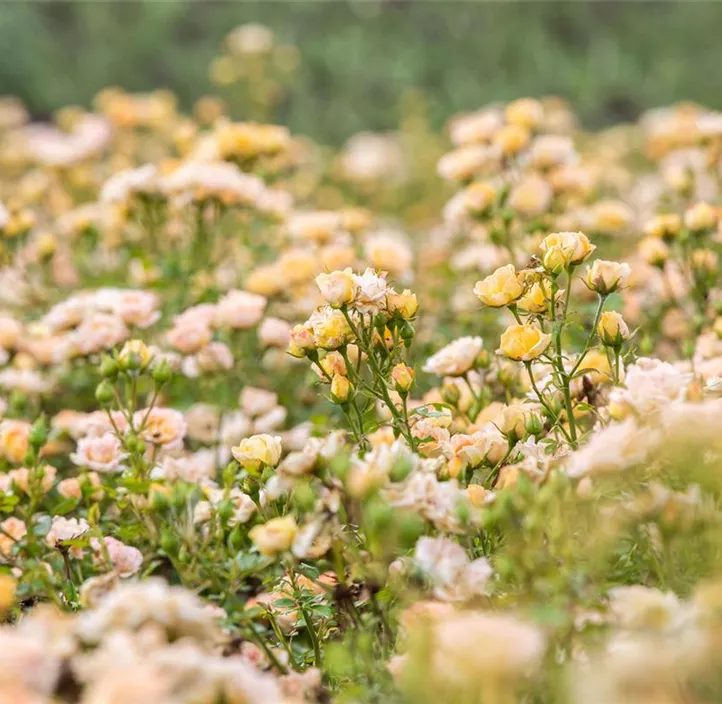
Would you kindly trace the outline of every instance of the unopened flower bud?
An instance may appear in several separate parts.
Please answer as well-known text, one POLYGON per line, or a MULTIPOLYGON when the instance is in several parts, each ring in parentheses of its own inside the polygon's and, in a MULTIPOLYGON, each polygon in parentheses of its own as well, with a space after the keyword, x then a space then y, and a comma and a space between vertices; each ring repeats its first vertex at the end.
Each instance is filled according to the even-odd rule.
POLYGON ((345 404, 348 400, 352 389, 349 381, 346 377, 339 374, 335 374, 332 380, 330 390, 332 402, 340 405, 345 404))
POLYGON ((564 269, 567 263, 566 258, 561 248, 559 247, 550 247, 544 254, 542 262, 544 267, 551 275, 556 276, 560 274, 564 269))
POLYGON ((415 374, 414 369, 403 363, 398 363, 392 370, 392 378, 394 382, 396 390, 401 394, 407 394, 414 382, 415 374))
POLYGON ((631 268, 628 264, 611 261, 595 260, 592 265, 587 270, 585 281, 588 287, 601 295, 607 295, 625 286, 631 272, 631 268))
POLYGON ((119 363, 122 368, 135 371, 147 366, 151 359, 151 354, 144 342, 138 339, 134 339, 126 342, 118 355, 118 359, 119 363))
POLYGON ((418 310, 418 303, 416 295, 406 288, 402 293, 390 293, 387 298, 387 303, 389 312, 405 320, 413 319, 418 310))
POLYGON ((165 384, 170 380, 172 373, 170 366, 166 360, 163 360, 153 368, 152 377, 155 383, 159 385, 165 384))
POLYGON ((532 413, 527 417, 526 424, 526 430, 528 434, 537 437, 541 435, 544 429, 544 425, 543 420, 537 413, 532 413))
POLYGON ((455 406, 459 402, 461 395, 461 393, 457 385, 453 383, 449 383, 443 385, 441 392, 443 400, 451 406, 455 406))
POLYGON ((48 434, 44 416, 40 416, 33 424, 30 430, 28 437, 29 442, 37 451, 44 445, 47 440, 48 434))
POLYGON ((409 347, 415 335, 415 329, 412 324, 405 320, 399 331, 401 337, 404 341, 406 347, 409 347))
POLYGON ((119 366, 116 360, 106 354, 102 359, 100 366, 100 374, 107 379, 114 379, 117 375, 119 370, 119 366))
POLYGON ((603 344, 610 347, 619 348, 623 342, 629 338, 630 334, 629 328, 620 313, 612 311, 606 311, 601 316, 597 328, 597 332, 603 344))
POLYGON ((112 385, 107 380, 103 380, 97 385, 95 393, 95 397, 98 402, 103 405, 110 403, 114 397, 114 390, 112 385))
POLYGON ((383 331, 389 321, 389 316, 386 312, 382 311, 375 315, 373 321, 374 327, 381 332, 383 331))

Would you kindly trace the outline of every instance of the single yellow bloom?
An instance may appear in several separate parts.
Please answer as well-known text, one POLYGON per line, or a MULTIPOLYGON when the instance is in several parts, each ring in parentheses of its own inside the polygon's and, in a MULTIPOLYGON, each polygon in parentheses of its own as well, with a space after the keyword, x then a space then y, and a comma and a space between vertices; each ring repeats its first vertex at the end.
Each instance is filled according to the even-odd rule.
POLYGON ((502 335, 498 352, 513 360, 526 362, 536 359, 544 353, 551 341, 551 335, 543 333, 539 327, 531 324, 516 324, 510 326, 502 335))

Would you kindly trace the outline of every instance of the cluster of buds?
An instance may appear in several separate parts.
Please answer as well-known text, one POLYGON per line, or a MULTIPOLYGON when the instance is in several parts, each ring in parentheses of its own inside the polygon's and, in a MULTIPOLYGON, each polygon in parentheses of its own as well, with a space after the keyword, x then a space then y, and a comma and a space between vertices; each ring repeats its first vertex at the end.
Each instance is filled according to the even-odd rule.
POLYGON ((378 401, 387 406, 392 416, 396 434, 403 434, 413 446, 405 401, 414 382, 414 370, 404 362, 405 353, 415 334, 413 324, 418 308, 416 296, 408 290, 399 293, 389 286, 384 275, 369 269, 359 275, 348 269, 317 275, 316 283, 327 305, 316 310, 306 322, 291 329, 289 351, 293 356, 310 358, 322 382, 329 385, 331 402, 341 406, 358 441, 362 442, 365 431, 364 413, 371 402, 378 401))
POLYGON ((572 363, 563 350, 563 334, 569 323, 569 307, 574 271, 593 254, 595 247, 582 232, 560 232, 549 234, 540 244, 542 257, 538 266, 519 271, 511 264, 502 267, 475 285, 474 292, 485 307, 508 308, 516 320, 501 336, 498 353, 509 360, 525 363, 536 401, 542 405, 552 428, 559 428, 563 436, 574 446, 578 440, 572 390, 575 379, 586 372, 595 355, 591 348, 596 338, 614 355, 613 369, 615 382, 619 381, 619 363, 622 345, 632 336, 620 313, 602 310, 609 296, 626 285, 631 272, 628 264, 596 259, 587 269, 583 281, 589 289, 597 294, 598 302, 596 314, 583 349, 572 363), (535 362, 546 365, 547 374, 551 370, 549 389, 538 389, 537 375, 531 365, 535 362), (556 401, 560 396, 563 400, 562 408, 556 401))
POLYGON ((696 337, 706 325, 711 323, 715 312, 710 304, 712 291, 717 287, 719 272, 719 256, 716 246, 719 239, 720 209, 705 202, 697 202, 688 207, 682 214, 671 212, 658 214, 649 219, 644 226, 645 237, 640 243, 638 249, 641 258, 659 271, 665 298, 660 317, 664 317, 672 308, 681 308, 684 315, 695 322, 689 332, 696 337), (679 281, 676 294, 671 280, 676 277, 679 281), (690 295, 682 296, 682 288, 686 288, 690 295))

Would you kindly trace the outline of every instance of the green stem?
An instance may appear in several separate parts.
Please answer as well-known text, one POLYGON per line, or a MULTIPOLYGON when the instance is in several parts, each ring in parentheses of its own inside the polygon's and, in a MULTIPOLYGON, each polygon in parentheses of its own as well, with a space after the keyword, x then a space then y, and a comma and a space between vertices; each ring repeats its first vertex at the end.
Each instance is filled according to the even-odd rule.
POLYGON ((544 398, 535 381, 531 367, 531 362, 526 362, 525 364, 532 387, 538 398, 542 406, 552 418, 554 423, 553 427, 559 427, 562 433, 568 441, 572 440, 561 423, 559 417, 549 405, 544 398))

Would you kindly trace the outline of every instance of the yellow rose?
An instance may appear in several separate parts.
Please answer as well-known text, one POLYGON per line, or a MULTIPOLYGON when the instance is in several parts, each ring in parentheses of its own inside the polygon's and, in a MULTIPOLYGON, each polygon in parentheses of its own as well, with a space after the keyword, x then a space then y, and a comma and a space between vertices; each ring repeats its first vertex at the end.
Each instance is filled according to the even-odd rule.
POLYGON ((43 258, 48 258, 57 250, 57 239, 52 233, 44 233, 39 236, 36 242, 37 253, 43 258))
POLYGON ((508 199, 508 205, 515 211, 525 217, 532 218, 540 215, 547 211, 553 198, 553 188, 545 179, 535 174, 531 174, 521 178, 511 190, 508 199))
POLYGON ((521 275, 517 273, 513 264, 509 264, 498 269, 482 281, 477 282, 474 288, 474 294, 486 305, 490 307, 501 307, 511 304, 521 297, 524 291, 523 279, 521 275))
POLYGON ((256 470, 263 464, 270 466, 275 466, 279 461, 282 449, 280 437, 263 434, 259 434, 243 439, 238 446, 232 448, 232 452, 233 456, 243 467, 252 471, 256 470))
POLYGON ((550 234, 541 242, 541 250, 545 255, 545 259, 544 263, 546 268, 546 256, 549 252, 554 251, 556 257, 560 257, 564 263, 563 266, 579 264, 589 257, 596 247, 590 243, 588 238, 582 232, 559 232, 550 234))
POLYGON ((315 280, 323 298, 330 305, 335 308, 339 308, 353 300, 355 291, 355 286, 351 269, 347 268, 342 271, 335 271, 329 274, 322 273, 317 276, 315 280))
POLYGON ((24 421, 7 419, 0 424, 0 454, 10 461, 11 463, 18 464, 24 461, 26 455, 29 447, 29 440, 30 424, 24 421))
POLYGON ((659 267, 663 266, 669 257, 670 253, 669 248, 662 240, 655 237, 650 236, 643 239, 639 244, 639 252, 641 256, 648 264, 659 267))
POLYGON ((686 227, 693 231, 697 232, 716 228, 718 220, 717 212, 714 207, 704 202, 699 202, 687 209, 684 215, 684 223, 686 227))
POLYGON ((520 98, 509 103, 504 110, 504 116, 506 121, 511 124, 531 129, 535 128, 543 120, 544 114, 544 109, 541 103, 537 100, 533 98, 520 98))
POLYGON ((552 246, 545 251, 542 262, 545 269, 553 275, 557 275, 561 273, 569 263, 567 256, 564 251, 560 246, 552 246))
POLYGON ((290 332, 289 341, 289 346, 288 353, 295 357, 301 358, 306 356, 315 350, 316 345, 312 329, 307 324, 300 324, 293 327, 290 332))
POLYGON ((337 349, 347 343, 351 334, 351 330, 342 312, 334 309, 329 308, 327 309, 318 311, 312 315, 308 322, 311 326, 315 340, 316 345, 323 349, 332 350, 337 349))
POLYGON ((326 376, 331 379, 336 373, 346 377, 347 371, 345 360, 342 355, 336 351, 334 351, 326 354, 324 358, 320 360, 318 364, 322 371, 321 377, 326 376))
POLYGON ((622 202, 613 200, 604 200, 598 202, 592 207, 591 212, 592 224, 591 228, 595 232, 612 235, 620 232, 628 227, 632 221, 633 217, 633 212, 629 206, 622 202))
POLYGON ((631 268, 627 263, 599 260, 595 260, 592 265, 587 270, 585 281, 588 287, 593 290, 602 295, 607 295, 625 286, 631 273, 631 268))
POLYGON ((661 238, 671 238, 679 234, 682 226, 682 221, 679 215, 674 213, 656 215, 647 222, 644 227, 644 234, 647 236, 661 238))
POLYGON ((346 377, 336 373, 332 378, 330 390, 332 400, 336 403, 342 404, 347 401, 351 392, 351 385, 349 381, 346 377))
POLYGON ((249 532, 249 536, 255 546, 261 554, 272 557, 280 553, 288 551, 291 547, 298 529, 296 522, 293 516, 284 516, 282 517, 274 518, 263 524, 254 526, 249 532))
POLYGON ((583 372, 590 378, 593 383, 598 384, 610 381, 612 375, 612 371, 606 354, 598 349, 591 349, 585 355, 578 369, 583 372))
POLYGON ((119 359, 122 364, 128 365, 134 359, 137 364, 141 367, 146 367, 151 360, 151 352, 143 341, 138 339, 133 339, 126 342, 120 352, 119 359))
POLYGON ((477 508, 483 507, 494 495, 479 484, 470 484, 466 489, 466 495, 471 505, 477 508))
POLYGON ((418 310, 418 303, 416 295, 412 293, 409 289, 405 289, 402 293, 389 293, 387 300, 388 309, 391 314, 398 314, 403 320, 410 320, 415 316, 418 310))
POLYGON ((528 420, 532 417, 532 412, 530 407, 518 403, 514 403, 505 407, 499 415, 497 425, 498 429, 506 436, 513 436, 518 439, 525 437, 528 433, 526 428, 528 420))
POLYGON ((603 344, 607 346, 615 347, 619 347, 621 343, 629 338, 630 334, 629 328, 620 313, 611 311, 606 311, 601 316, 597 328, 597 332, 603 344))
POLYGON ((275 264, 261 265, 252 271, 251 271, 245 283, 245 289, 249 292, 268 297, 277 294, 282 290, 284 278, 280 267, 275 264))
POLYGON ((393 367, 391 376, 395 384, 396 390, 400 393, 408 392, 414 382, 415 374, 414 369, 403 363, 399 363, 393 367))
POLYGON ((516 324, 510 326, 502 335, 498 352, 515 361, 530 361, 539 357, 546 349, 551 341, 551 335, 543 333, 539 327, 531 324, 516 324))
POLYGON ((499 147, 504 155, 512 155, 517 153, 526 147, 529 143, 531 136, 528 130, 524 127, 517 125, 511 124, 503 127, 494 135, 494 144, 499 147))
POLYGON ((551 288, 549 284, 546 280, 541 280, 533 284, 517 302, 518 308, 529 313, 543 313, 548 310, 551 297, 551 288))
POLYGON ((348 207, 340 210, 342 228, 347 231, 353 233, 363 232, 371 223, 373 218, 372 214, 369 210, 359 207, 348 207))
POLYGON ((0 574, 0 614, 4 614, 12 605, 15 599, 16 589, 16 582, 14 578, 7 574, 0 574))
POLYGON ((472 214, 484 214, 494 204, 497 194, 496 189, 492 184, 484 182, 472 183, 466 190, 465 195, 465 206, 467 211, 472 214))
POLYGON ((691 257, 691 263, 695 272, 699 274, 715 274, 718 268, 718 255, 713 251, 709 249, 697 249, 692 252, 691 257))

